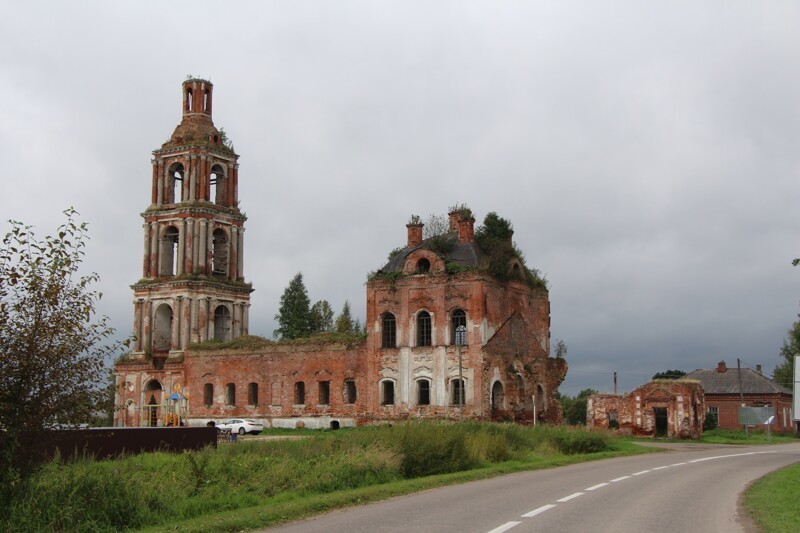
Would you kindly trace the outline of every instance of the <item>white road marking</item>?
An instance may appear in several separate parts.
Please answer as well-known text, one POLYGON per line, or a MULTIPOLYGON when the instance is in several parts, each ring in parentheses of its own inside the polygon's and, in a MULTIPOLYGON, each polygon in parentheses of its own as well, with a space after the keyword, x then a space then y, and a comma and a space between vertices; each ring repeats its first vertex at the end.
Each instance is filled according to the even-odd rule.
POLYGON ((558 500, 556 502, 563 503, 576 498, 583 495, 585 493, 581 492, 577 492, 565 497, 558 500))
POLYGON ((618 478, 610 480, 611 484, 612 483, 620 481, 627 479, 628 479, 632 476, 623 476, 618 478))
POLYGON ((609 483, 607 483, 603 482, 588 488, 584 490, 587 491, 593 491, 595 490, 603 487, 609 485, 609 483))
POLYGON ((656 467, 652 469, 654 471, 669 468, 669 465, 664 466, 656 467))
POLYGON ((643 471, 642 471, 632 474, 632 476, 637 476, 650 472, 650 470, 645 470, 643 471))
POLYGON ((522 522, 516 521, 512 521, 504 524, 488 532, 489 533, 502 533, 520 524, 522 522))
POLYGON ((688 463, 682 462, 680 463, 676 463, 668 466, 679 466, 687 464, 688 463))
POLYGON ((554 504, 549 504, 538 508, 523 515, 522 516, 522 517, 527 518, 533 517, 546 511, 555 507, 557 506, 554 504))

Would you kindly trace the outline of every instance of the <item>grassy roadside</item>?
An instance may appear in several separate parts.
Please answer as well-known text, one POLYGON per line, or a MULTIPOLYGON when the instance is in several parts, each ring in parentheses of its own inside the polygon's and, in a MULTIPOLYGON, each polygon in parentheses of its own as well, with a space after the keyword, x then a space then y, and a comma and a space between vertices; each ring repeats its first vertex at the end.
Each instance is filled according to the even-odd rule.
POLYGON ((337 509, 374 502, 393 497, 435 488, 484 479, 511 473, 544 469, 621 456, 656 452, 660 450, 640 447, 633 443, 619 441, 610 451, 578 455, 565 455, 520 461, 509 461, 468 471, 422 477, 327 494, 304 497, 298 495, 284 501, 266 502, 257 506, 165 524, 140 530, 145 533, 168 532, 192 533, 240 531, 273 526, 278 524, 297 520, 337 509))
POLYGON ((797 496, 800 492, 800 464, 795 464, 766 476, 755 482, 745 493, 745 506, 759 526, 765 531, 771 533, 792 533, 800 531, 800 514, 798 510, 797 496))
POLYGON ((156 453, 131 456, 111 461, 81 460, 64 464, 58 461, 47 464, 7 506, 7 512, 0 513, 0 531, 114 531, 147 528, 174 531, 230 531, 263 527, 344 506, 363 503, 429 488, 524 470, 547 468, 602 458, 646 452, 642 447, 601 432, 552 427, 528 428, 507 424, 484 424, 411 423, 385 427, 321 432, 304 439, 246 442, 180 454, 156 453))

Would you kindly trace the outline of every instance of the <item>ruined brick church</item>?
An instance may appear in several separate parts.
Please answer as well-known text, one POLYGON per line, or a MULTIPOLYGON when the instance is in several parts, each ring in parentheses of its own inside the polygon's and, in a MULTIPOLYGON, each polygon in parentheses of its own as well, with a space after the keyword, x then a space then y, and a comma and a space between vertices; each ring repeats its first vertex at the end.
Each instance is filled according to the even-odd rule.
POLYGON ((213 84, 203 79, 189 79, 182 84, 182 119, 169 140, 153 152, 151 202, 142 215, 144 223, 142 278, 134 285, 134 349, 116 362, 116 426, 161 426, 178 406, 182 418, 194 425, 236 417, 261 420, 266 427, 343 427, 422 417, 561 422, 561 410, 556 393, 568 370, 565 360, 550 356, 550 314, 548 292, 517 257, 506 263, 500 276, 475 238, 474 219, 468 209, 449 213, 449 232, 443 240, 423 239, 423 224, 407 224, 407 242, 382 269, 372 275, 366 285, 366 340, 351 345, 332 342, 284 343, 247 337, 251 287, 244 279, 244 216, 238 205, 238 156, 212 121, 213 84), (228 342, 240 338, 251 342, 228 342))

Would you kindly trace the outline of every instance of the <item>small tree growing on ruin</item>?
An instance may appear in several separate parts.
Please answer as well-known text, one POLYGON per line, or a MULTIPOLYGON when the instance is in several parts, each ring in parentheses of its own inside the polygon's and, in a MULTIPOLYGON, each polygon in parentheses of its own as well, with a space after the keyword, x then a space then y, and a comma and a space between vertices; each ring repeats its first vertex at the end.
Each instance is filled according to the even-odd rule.
POLYGON ((295 339, 309 336, 311 332, 311 322, 310 301, 303 280, 302 273, 298 272, 281 296, 279 310, 275 317, 280 327, 274 331, 274 337, 281 339, 295 339))
POLYGON ((67 219, 55 235, 38 238, 31 227, 10 220, 11 228, 0 245, 0 416, 0 484, 10 495, 35 467, 48 440, 47 428, 89 422, 107 398, 106 360, 128 342, 108 342, 114 332, 105 316, 96 316, 95 308, 102 295, 92 287, 99 279, 98 274, 78 275, 88 237, 86 224, 77 222, 77 212, 72 208, 64 212, 67 219))

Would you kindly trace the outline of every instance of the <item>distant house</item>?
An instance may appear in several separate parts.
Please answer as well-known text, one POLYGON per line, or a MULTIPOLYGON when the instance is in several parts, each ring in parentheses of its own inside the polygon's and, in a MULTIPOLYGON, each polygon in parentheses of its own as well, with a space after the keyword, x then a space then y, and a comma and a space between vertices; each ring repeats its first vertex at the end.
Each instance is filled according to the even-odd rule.
POLYGON ((625 395, 597 394, 587 398, 587 426, 600 428, 617 429, 624 433, 640 436, 690 438, 699 438, 704 419, 704 397, 702 388, 697 382, 670 380, 656 380, 639 387, 630 393, 625 395))
POLYGON ((720 361, 716 369, 701 369, 691 372, 682 379, 700 382, 705 394, 705 404, 708 413, 713 413, 717 415, 719 427, 725 429, 740 429, 738 411, 742 404, 740 389, 746 406, 757 407, 769 406, 773 408, 776 418, 772 427, 773 431, 785 432, 794 431, 796 427, 792 419, 792 391, 779 385, 774 381, 762 375, 760 364, 755 370, 742 368, 740 373, 737 368, 728 369, 724 361, 720 361))

